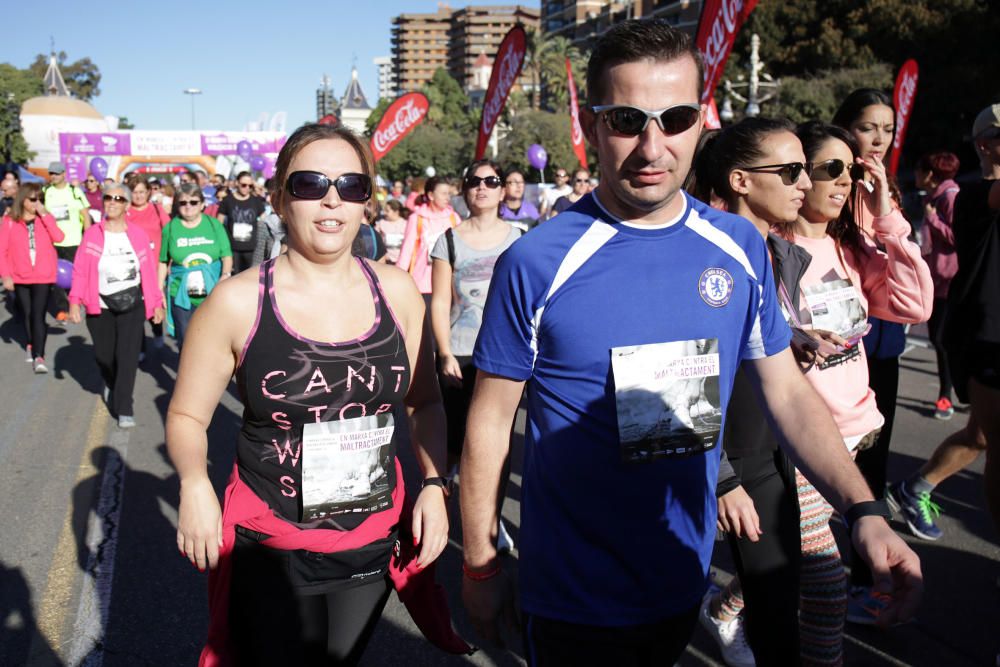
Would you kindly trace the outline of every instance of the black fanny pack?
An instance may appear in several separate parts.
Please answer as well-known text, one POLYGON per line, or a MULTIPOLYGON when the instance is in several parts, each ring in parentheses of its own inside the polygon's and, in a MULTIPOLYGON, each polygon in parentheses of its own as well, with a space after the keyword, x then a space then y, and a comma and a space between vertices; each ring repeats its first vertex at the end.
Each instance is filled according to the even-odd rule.
POLYGON ((109 311, 115 314, 121 314, 129 312, 135 308, 140 302, 142 298, 140 287, 138 285, 107 295, 101 295, 109 311))

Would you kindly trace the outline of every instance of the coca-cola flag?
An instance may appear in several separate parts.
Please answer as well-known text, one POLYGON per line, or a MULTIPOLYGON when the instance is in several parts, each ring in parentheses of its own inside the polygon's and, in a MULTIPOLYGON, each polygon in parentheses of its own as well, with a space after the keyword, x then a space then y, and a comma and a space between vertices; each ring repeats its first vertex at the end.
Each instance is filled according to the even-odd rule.
POLYGON ((911 116, 917 87, 918 75, 918 65, 914 59, 908 59, 900 70, 895 83, 893 98, 896 111, 895 124, 895 133, 892 153, 890 158, 889 173, 895 175, 898 165, 909 119, 911 116))
POLYGON ((573 77, 570 59, 567 56, 565 63, 567 74, 567 83, 570 96, 571 132, 571 140, 574 152, 578 158, 582 169, 588 169, 586 151, 583 134, 579 119, 579 112, 577 92, 573 77))
POLYGON ((526 53, 526 37, 524 29, 519 25, 515 25, 506 35, 500 45, 494 63, 483 107, 475 156, 476 160, 482 159, 486 146, 511 90, 522 68, 526 53))
POLYGON ((371 150, 376 161, 383 157, 426 117, 429 106, 429 101, 423 93, 411 92, 396 99, 389 107, 381 118, 371 139, 371 150))
POLYGON ((696 46, 703 56, 705 65, 702 96, 701 103, 708 104, 722 76, 723 70, 739 30, 756 5, 758 0, 704 0, 696 40, 696 46))
POLYGON ((709 130, 721 129, 721 123, 717 107, 714 96, 709 99, 705 116, 704 127, 709 130))

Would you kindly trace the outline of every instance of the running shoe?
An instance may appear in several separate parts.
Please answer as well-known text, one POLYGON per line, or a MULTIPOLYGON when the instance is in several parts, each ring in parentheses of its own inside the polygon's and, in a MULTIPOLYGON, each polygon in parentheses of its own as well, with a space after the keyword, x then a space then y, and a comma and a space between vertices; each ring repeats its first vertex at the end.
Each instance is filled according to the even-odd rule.
POLYGON ((710 612, 711 601, 715 591, 710 590, 703 599, 699 613, 699 620, 701 624, 718 645, 725 663, 730 667, 756 667, 755 658, 747 642, 743 627, 742 614, 730 621, 721 621, 714 618, 710 612))
POLYGON ((47 374, 49 370, 46 365, 44 360, 41 356, 34 359, 33 365, 33 369, 35 374, 47 374))
POLYGON ((59 311, 56 315, 56 320, 60 322, 65 322, 68 318, 68 312, 66 311, 59 311))
POLYGON ((928 491, 913 495, 907 487, 904 481, 886 486, 886 500, 893 511, 901 513, 912 534, 918 538, 930 541, 935 541, 941 538, 944 533, 935 524, 934 519, 940 515, 942 509, 931 500, 931 495, 928 491))
POLYGON ((136 424, 134 417, 126 415, 122 415, 118 417, 118 424, 119 428, 123 429, 127 429, 134 428, 136 424))
POLYGON ((848 599, 848 606, 846 620, 851 623, 862 625, 875 625, 881 613, 891 603, 891 596, 875 591, 870 587, 852 587, 848 599))
POLYGON ((936 409, 934 415, 936 419, 945 421, 950 420, 953 416, 955 411, 951 401, 946 397, 940 397, 935 405, 936 409))
POLYGON ((34 360, 34 357, 32 353, 32 345, 28 344, 26 347, 26 357, 25 361, 31 364, 34 360))

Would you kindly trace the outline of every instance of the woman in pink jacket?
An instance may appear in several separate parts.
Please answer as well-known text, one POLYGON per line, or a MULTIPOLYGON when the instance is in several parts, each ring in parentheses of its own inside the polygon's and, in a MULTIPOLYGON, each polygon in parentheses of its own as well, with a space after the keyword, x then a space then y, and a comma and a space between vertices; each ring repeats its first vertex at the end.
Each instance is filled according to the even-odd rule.
MULTIPOLYGON (((807 251, 813 258, 800 282, 800 307, 789 312, 794 328, 812 337, 816 355, 806 370, 806 377, 824 399, 839 428, 846 447, 853 453, 873 445, 884 423, 869 385, 865 348, 860 342, 867 329, 868 315, 897 323, 914 323, 928 319, 933 304, 933 281, 917 245, 907 240, 911 228, 892 201, 885 167, 880 160, 859 157, 857 142, 847 130, 813 120, 798 127, 796 131, 812 169, 812 189, 807 192, 797 221, 780 229, 783 236, 807 251), (872 231, 883 252, 859 228, 855 211, 858 170, 856 164, 871 178, 872 192, 863 192, 864 205, 873 212, 872 231)), ((842 637, 847 608, 846 576, 829 524, 832 508, 801 474, 797 473, 802 547, 800 627, 802 634, 803 664, 837 665, 842 663, 842 637)), ((882 603, 870 589, 864 593, 869 606, 882 603)))
POLYGON ((429 203, 417 206, 408 219, 397 265, 410 273, 429 306, 430 295, 432 290, 430 253, 439 237, 449 228, 453 228, 462 222, 460 218, 450 205, 450 187, 444 179, 436 177, 430 177, 425 184, 425 193, 429 203))
POLYGON ((40 374, 49 372, 44 359, 47 328, 45 317, 50 289, 56 280, 57 258, 54 243, 63 240, 64 234, 57 225, 54 217, 45 210, 41 200, 41 186, 37 183, 26 183, 19 187, 12 207, 0 224, 0 277, 6 290, 14 292, 25 321, 28 361, 33 362, 33 372, 40 374))
POLYGON ((73 282, 69 297, 71 322, 82 322, 81 305, 85 309, 87 326, 93 342, 96 360, 105 384, 105 400, 112 415, 117 417, 119 428, 134 428, 133 394, 145 319, 151 319, 156 323, 163 322, 163 294, 157 278, 157 265, 148 235, 135 224, 127 224, 126 209, 131 200, 131 190, 122 184, 112 184, 105 187, 103 197, 105 218, 85 231, 74 261, 73 282))

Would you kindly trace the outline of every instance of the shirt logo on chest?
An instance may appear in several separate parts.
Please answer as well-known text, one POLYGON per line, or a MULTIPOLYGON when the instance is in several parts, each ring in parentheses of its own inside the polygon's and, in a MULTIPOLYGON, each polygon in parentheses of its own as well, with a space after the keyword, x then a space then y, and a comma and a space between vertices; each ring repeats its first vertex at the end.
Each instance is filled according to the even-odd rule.
POLYGON ((701 298, 710 306, 717 308, 724 306, 729 302, 733 292, 734 282, 732 277, 726 270, 719 268, 708 268, 699 277, 698 288, 701 298))

